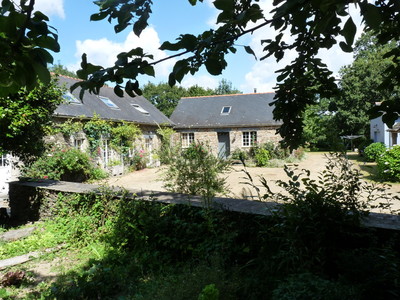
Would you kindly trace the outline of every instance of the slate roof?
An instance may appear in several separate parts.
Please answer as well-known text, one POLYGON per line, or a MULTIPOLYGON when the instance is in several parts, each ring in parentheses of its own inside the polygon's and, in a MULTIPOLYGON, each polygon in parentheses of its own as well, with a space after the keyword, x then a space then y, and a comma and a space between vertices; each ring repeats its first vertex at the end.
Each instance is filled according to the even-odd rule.
POLYGON ((274 126, 280 126, 282 122, 273 121, 273 106, 268 105, 273 101, 275 93, 256 93, 254 94, 240 94, 182 98, 179 102, 176 108, 170 118, 174 123, 176 128, 216 128, 239 127, 251 127, 274 126), (222 114, 222 109, 226 106, 231 106, 229 114, 222 114))
MULTIPOLYGON (((172 123, 168 118, 146 99, 142 96, 131 97, 126 94, 122 98, 115 95, 113 88, 105 87, 101 88, 99 96, 107 97, 120 108, 119 109, 111 108, 102 102, 97 95, 91 94, 89 92, 85 92, 82 104, 64 103, 59 105, 54 114, 57 117, 79 117, 84 116, 89 118, 93 117, 96 112, 102 119, 117 121, 125 121, 134 122, 138 124, 147 125, 167 124, 172 125, 172 123), (131 104, 136 104, 149 113, 147 114, 143 113, 134 108, 131 104)), ((68 90, 71 85, 78 81, 78 79, 60 75, 57 80, 61 86, 66 86, 68 90)), ((79 99, 80 88, 76 88, 72 93, 76 99, 79 99)))

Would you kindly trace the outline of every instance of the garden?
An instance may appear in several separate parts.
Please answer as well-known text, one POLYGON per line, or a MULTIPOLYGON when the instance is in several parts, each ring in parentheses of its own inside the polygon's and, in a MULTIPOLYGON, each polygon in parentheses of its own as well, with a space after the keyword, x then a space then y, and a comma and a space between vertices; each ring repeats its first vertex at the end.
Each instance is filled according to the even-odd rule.
MULTIPOLYGON (((268 181, 262 181, 262 188, 255 189, 260 201, 272 200, 283 204, 268 216, 244 214, 211 208, 212 197, 225 188, 225 182, 217 175, 230 165, 209 154, 206 145, 196 143, 187 149, 172 163, 169 175, 171 186, 175 189, 195 189, 186 191, 202 195, 204 206, 200 208, 184 205, 163 204, 150 199, 132 198, 123 193, 117 193, 105 186, 100 193, 83 195, 58 194, 52 217, 30 225, 36 228, 33 234, 21 240, 1 242, 0 260, 42 250, 42 256, 28 263, 5 268, 0 295, 4 299, 255 299, 396 299, 400 298, 399 239, 397 232, 364 227, 360 223, 370 210, 378 206, 387 208, 394 197, 379 187, 363 181, 360 173, 341 154, 330 157, 326 166, 315 179, 311 179, 310 173, 295 166, 284 168, 287 178, 276 182, 285 192, 272 193, 268 181), (47 265, 49 270, 44 277, 39 270, 47 265), (192 172, 201 168, 202 172, 192 172), (47 253, 45 249, 54 249, 47 253)), ((252 178, 248 178, 249 185, 252 186, 252 178)))

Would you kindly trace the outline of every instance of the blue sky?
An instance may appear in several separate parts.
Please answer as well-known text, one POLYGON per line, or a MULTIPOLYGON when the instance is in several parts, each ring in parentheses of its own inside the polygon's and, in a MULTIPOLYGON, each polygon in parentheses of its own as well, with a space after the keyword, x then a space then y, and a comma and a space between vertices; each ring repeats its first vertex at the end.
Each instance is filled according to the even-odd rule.
MULTIPOLYGON (((142 47, 147 52, 155 54, 155 59, 165 58, 168 54, 158 49, 163 41, 173 41, 182 33, 198 34, 214 26, 218 11, 212 6, 212 0, 206 0, 193 7, 189 4, 188 0, 154 0, 153 13, 149 21, 150 27, 143 32, 140 38, 136 37, 129 28, 118 34, 114 33, 113 26, 106 21, 90 22, 90 15, 96 12, 97 6, 90 0, 36 0, 36 8, 46 13, 50 19, 50 24, 58 30, 61 52, 54 55, 55 61, 60 63, 72 70, 78 70, 82 53, 87 53, 89 62, 106 66, 110 66, 119 52, 128 50, 135 47, 142 47)), ((280 65, 277 65, 273 58, 262 61, 255 60, 253 56, 246 53, 243 48, 239 48, 237 54, 228 56, 228 66, 221 76, 216 77, 208 74, 205 70, 201 70, 197 75, 183 78, 182 85, 186 87, 197 84, 204 87, 215 88, 223 77, 231 82, 235 87, 246 93, 253 92, 254 88, 259 92, 271 92, 276 83, 276 77, 274 71, 288 63, 295 57, 290 52, 280 65)), ((341 66, 351 63, 352 59, 351 54, 343 54, 337 47, 320 55, 333 71, 337 72, 341 66)), ((270 38, 274 33, 272 29, 266 28, 239 40, 238 44, 251 46, 259 58, 263 55, 260 39, 270 38)), ((174 61, 170 60, 156 67, 156 78, 146 77, 141 78, 141 85, 151 81, 155 83, 166 82, 174 61)), ((260 0, 260 6, 266 11, 271 11, 271 0, 260 0)))

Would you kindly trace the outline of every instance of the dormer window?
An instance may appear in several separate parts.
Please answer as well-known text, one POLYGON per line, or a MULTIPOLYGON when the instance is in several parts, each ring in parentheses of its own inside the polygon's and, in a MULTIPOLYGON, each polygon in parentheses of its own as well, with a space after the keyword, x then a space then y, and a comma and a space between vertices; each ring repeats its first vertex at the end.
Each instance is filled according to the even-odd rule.
POLYGON ((112 102, 109 98, 101 96, 98 96, 99 99, 108 107, 114 109, 119 109, 119 107, 113 102, 112 102))
POLYGON ((224 106, 221 111, 221 115, 229 115, 229 114, 231 110, 231 106, 224 106))
POLYGON ((137 110, 143 114, 148 115, 150 115, 149 112, 144 109, 139 105, 137 104, 132 104, 134 103, 130 104, 137 110))
POLYGON ((80 101, 73 95, 69 92, 66 92, 66 93, 62 95, 62 97, 67 103, 72 104, 82 104, 81 101, 80 101))

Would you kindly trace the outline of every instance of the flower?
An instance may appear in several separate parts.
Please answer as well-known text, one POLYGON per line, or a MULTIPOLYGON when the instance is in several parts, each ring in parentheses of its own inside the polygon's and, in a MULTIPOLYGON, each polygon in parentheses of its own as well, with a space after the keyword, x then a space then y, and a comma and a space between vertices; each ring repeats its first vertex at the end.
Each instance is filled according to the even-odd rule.
POLYGON ((48 179, 48 177, 49 176, 45 175, 44 174, 43 179, 48 179))

